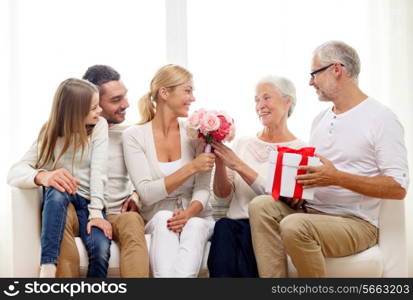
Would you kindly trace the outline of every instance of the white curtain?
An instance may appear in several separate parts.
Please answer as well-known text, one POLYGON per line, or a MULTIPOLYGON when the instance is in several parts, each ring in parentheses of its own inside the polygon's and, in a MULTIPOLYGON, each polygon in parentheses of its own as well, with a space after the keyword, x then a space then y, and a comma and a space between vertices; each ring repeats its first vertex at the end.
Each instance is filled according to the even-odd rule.
POLYGON ((408 0, 379 0, 381 1, 370 0, 370 22, 371 34, 369 34, 369 41, 372 45, 372 68, 371 73, 374 93, 379 97, 383 99, 387 99, 388 104, 401 120, 405 130, 405 139, 408 152, 408 156, 410 171, 410 189, 405 200, 406 210, 405 215, 407 227, 407 233, 409 268, 409 277, 413 277, 413 194, 412 190, 413 176, 413 86, 413 2, 408 0))
POLYGON ((9 46, 11 37, 10 30, 9 1, 0 1, 0 82, 1 98, 0 102, 1 107, 0 111, 1 115, 0 122, 2 146, 0 152, 0 211, 0 277, 10 276, 11 267, 9 263, 10 261, 11 250, 9 246, 11 230, 7 225, 11 223, 9 193, 9 189, 6 183, 6 173, 9 166, 8 162, 10 155, 10 150, 8 146, 10 142, 9 138, 11 133, 10 118, 10 80, 9 76, 10 68, 10 51, 9 46))

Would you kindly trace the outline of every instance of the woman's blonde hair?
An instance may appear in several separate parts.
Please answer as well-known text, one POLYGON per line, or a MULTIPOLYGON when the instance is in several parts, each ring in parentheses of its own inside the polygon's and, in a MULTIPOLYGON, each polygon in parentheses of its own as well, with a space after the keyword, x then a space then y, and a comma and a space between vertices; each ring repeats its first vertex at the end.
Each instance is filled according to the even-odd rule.
POLYGON ((141 116, 141 120, 138 124, 144 124, 150 121, 154 118, 156 111, 156 104, 158 100, 158 93, 160 88, 166 88, 171 91, 172 91, 178 86, 192 80, 192 74, 184 68, 178 65, 168 64, 159 69, 153 78, 150 84, 150 88, 149 92, 144 95, 139 101, 139 109, 141 116))
POLYGON ((54 169, 62 156, 65 154, 69 147, 73 146, 73 160, 78 149, 82 148, 82 155, 93 127, 85 125, 85 119, 90 111, 93 94, 98 93, 96 86, 85 80, 71 78, 62 82, 55 93, 51 111, 48 121, 43 126, 38 137, 38 156, 36 168, 42 168, 53 162, 52 169, 54 169), (56 158, 54 156, 54 151, 59 136, 64 138, 63 148, 56 158))

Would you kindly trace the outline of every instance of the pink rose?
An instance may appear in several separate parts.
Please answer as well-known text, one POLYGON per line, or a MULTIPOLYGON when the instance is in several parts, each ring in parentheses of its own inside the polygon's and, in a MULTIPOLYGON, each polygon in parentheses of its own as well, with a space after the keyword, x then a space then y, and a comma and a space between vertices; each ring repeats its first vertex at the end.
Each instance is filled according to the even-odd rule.
POLYGON ((210 112, 207 112, 203 117, 201 120, 200 125, 200 131, 205 135, 206 135, 212 131, 213 131, 217 130, 220 126, 220 124, 221 120, 214 114, 210 112))
POLYGON ((222 115, 218 115, 218 117, 220 120, 220 127, 216 130, 210 133, 216 141, 221 141, 226 137, 229 132, 231 125, 231 124, 227 122, 226 118, 222 115))
POLYGON ((197 129, 199 128, 200 122, 200 115, 197 113, 193 113, 192 116, 191 114, 187 120, 187 124, 188 128, 197 129))
POLYGON ((186 122, 187 126, 194 129, 199 129, 201 121, 206 112, 204 109, 199 109, 190 115, 186 122))

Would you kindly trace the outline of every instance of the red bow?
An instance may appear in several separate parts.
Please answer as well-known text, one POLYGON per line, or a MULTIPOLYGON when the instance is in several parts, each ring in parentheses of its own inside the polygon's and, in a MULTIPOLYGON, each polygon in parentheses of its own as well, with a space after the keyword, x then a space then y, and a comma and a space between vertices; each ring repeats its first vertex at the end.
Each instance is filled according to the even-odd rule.
MULTIPOLYGON (((278 156, 277 154, 276 170, 274 178, 272 191, 272 195, 275 200, 279 199, 281 187, 282 169, 283 153, 290 153, 301 154, 302 158, 298 166, 308 165, 308 157, 313 157, 315 153, 315 147, 306 147, 299 149, 295 149, 284 147, 277 146, 278 156)), ((303 185, 296 183, 293 198, 301 198, 303 191, 303 185)), ((307 172, 304 170, 298 170, 297 175, 305 174, 307 172)))

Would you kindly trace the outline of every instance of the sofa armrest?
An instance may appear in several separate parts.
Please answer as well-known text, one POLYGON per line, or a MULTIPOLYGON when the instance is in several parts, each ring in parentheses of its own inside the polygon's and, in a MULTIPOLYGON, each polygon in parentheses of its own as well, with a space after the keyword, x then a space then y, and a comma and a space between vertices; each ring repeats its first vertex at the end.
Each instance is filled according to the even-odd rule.
POLYGON ((383 270, 383 277, 408 277, 407 260, 407 253, 406 251, 407 243, 405 217, 405 204, 403 200, 383 200, 380 211, 379 232, 379 246, 383 256, 384 269, 383 270))
POLYGON ((41 188, 27 189, 11 188, 11 195, 12 229, 12 277, 38 277, 39 273, 40 255, 40 243, 41 221, 41 204, 42 192, 41 188))

